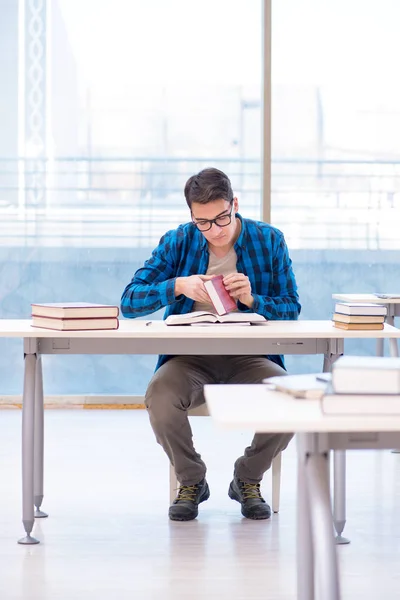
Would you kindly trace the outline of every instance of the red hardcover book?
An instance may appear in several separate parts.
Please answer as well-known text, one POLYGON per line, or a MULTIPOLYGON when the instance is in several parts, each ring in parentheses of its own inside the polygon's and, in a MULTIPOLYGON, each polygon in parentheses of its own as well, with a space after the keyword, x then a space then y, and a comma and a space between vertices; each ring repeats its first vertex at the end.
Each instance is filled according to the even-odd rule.
POLYGON ((204 282, 204 286, 211 300, 215 310, 218 315, 222 315, 237 310, 237 304, 226 289, 223 283, 223 275, 218 275, 209 280, 204 282))
POLYGON ((105 318, 118 317, 119 313, 119 308, 116 306, 101 304, 96 304, 84 302, 65 302, 63 303, 36 303, 31 304, 32 310, 32 315, 50 318, 58 318, 62 319, 67 318, 75 319, 76 318, 105 318))
POLYGON ((105 318, 107 317, 99 318, 65 318, 45 317, 32 315, 32 321, 31 326, 40 328, 64 331, 107 330, 118 329, 119 325, 119 321, 117 317, 105 318))

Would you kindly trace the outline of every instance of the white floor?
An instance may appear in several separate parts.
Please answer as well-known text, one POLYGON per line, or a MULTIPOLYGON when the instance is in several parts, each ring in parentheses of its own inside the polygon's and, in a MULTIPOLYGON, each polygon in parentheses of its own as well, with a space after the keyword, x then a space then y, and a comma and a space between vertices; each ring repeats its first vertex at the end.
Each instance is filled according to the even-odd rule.
MULTIPOLYGON (((251 522, 241 517, 238 504, 227 497, 233 461, 250 438, 248 434, 224 432, 216 429, 209 418, 197 418, 194 423, 196 445, 209 466, 210 500, 201 506, 199 518, 191 523, 173 523, 168 521, 168 465, 161 449, 155 444, 145 411, 46 410, 45 510, 51 515, 48 519, 37 521, 34 532, 42 544, 23 548, 15 542, 23 534, 20 519, 20 410, 1 410, 0 415, 0 462, 2 477, 0 503, 0 600, 92 600, 172 599, 287 600, 295 598, 295 552, 296 468, 294 443, 284 454, 281 512, 267 522, 251 522)), ((348 453, 348 523, 344 533, 353 541, 349 546, 338 548, 344 600, 398 599, 400 595, 400 454, 364 451, 348 453)), ((269 496, 268 480, 263 491, 269 496)))

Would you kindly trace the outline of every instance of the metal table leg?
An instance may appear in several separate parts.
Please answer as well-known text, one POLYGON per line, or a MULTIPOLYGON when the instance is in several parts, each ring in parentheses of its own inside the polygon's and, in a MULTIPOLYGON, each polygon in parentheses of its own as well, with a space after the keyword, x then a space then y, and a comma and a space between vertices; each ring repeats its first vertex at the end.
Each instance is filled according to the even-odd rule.
POLYGON ((384 356, 384 338, 377 338, 376 341, 376 355, 379 356, 384 356))
POLYGON ((34 515, 35 518, 43 518, 48 516, 48 514, 40 510, 43 499, 44 443, 44 412, 43 389, 42 366, 42 360, 40 355, 37 355, 36 368, 35 391, 34 438, 34 504, 36 508, 34 515))
POLYGON ((35 402, 35 385, 36 357, 35 353, 27 353, 25 356, 22 416, 22 499, 23 503, 22 518, 26 536, 17 541, 21 544, 36 544, 40 542, 31 536, 34 522, 34 504, 33 500, 34 494, 34 424, 35 402))
POLYGON ((392 338, 391 337, 389 341, 390 347, 390 355, 393 357, 398 357, 399 355, 397 340, 398 339, 392 338))
POLYGON ((341 535, 344 529, 346 521, 346 454, 344 450, 337 450, 333 452, 334 460, 334 472, 333 476, 334 482, 333 517, 335 529, 337 533, 336 540, 336 544, 347 544, 351 541, 341 535))
POLYGON ((297 514, 297 596, 298 600, 314 600, 315 595, 314 590, 314 556, 310 515, 310 504, 308 494, 305 466, 307 459, 307 455, 302 443, 303 439, 301 435, 297 435, 298 451, 298 476, 297 491, 298 495, 297 514))
MULTIPOLYGON (((398 357, 399 355, 397 339, 395 338, 390 338, 389 340, 390 356, 394 357, 398 357)), ((386 319, 386 323, 392 326, 396 325, 395 324, 395 307, 392 305, 388 305, 388 313, 386 319)))
POLYGON ((329 453, 311 453, 308 458, 305 467, 308 491, 315 561, 318 597, 327 600, 340 600, 340 592, 337 559, 333 533, 329 485, 329 453))
MULTIPOLYGON (((346 454, 344 450, 337 450, 333 452, 334 460, 334 474, 333 513, 334 525, 337 533, 336 542, 338 544, 347 544, 351 541, 341 535, 344 529, 346 521, 346 454)), ((331 372, 333 363, 338 359, 341 354, 324 354, 324 372, 331 372)))
MULTIPOLYGON (((390 303, 387 307, 388 315, 387 313, 386 321, 389 325, 394 326, 395 324, 395 306, 390 303)), ((398 357, 399 355, 397 339, 393 338, 389 338, 389 344, 390 356, 394 357, 398 357)), ((393 449, 391 453, 400 453, 400 449, 393 449)))

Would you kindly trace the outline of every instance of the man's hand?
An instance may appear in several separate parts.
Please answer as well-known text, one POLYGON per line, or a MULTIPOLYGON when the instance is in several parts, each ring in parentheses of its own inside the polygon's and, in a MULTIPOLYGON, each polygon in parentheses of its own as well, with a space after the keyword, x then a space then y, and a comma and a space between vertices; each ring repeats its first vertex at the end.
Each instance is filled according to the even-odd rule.
POLYGON ((203 282, 208 280, 212 278, 212 276, 198 275, 194 275, 187 277, 180 277, 176 278, 175 285, 175 295, 176 297, 182 294, 189 298, 199 302, 204 302, 211 303, 210 297, 204 287, 203 282))
POLYGON ((247 276, 241 273, 233 273, 228 275, 223 279, 223 283, 226 289, 232 297, 236 300, 238 300, 247 307, 252 308, 254 301, 251 291, 251 287, 249 279, 247 276))

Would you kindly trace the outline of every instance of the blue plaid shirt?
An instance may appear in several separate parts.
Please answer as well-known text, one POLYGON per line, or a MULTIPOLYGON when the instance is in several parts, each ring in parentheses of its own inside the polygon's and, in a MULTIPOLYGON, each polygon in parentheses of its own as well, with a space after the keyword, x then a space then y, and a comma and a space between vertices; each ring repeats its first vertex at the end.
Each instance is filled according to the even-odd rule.
MULTIPOLYGON (((126 286, 121 299, 121 310, 124 317, 133 318, 147 315, 166 306, 164 319, 173 314, 189 313, 193 310, 194 301, 183 295, 175 297, 175 278, 199 274, 206 274, 209 260, 208 244, 204 236, 193 223, 188 223, 166 233, 142 268, 138 269, 130 283, 126 286)), ((256 312, 271 320, 296 320, 301 310, 296 283, 284 237, 279 230, 265 223, 243 218, 236 213, 242 224, 241 232, 234 246, 237 257, 237 272, 246 274, 250 281, 254 303, 251 309, 238 302, 238 310, 245 312, 256 312)), ((284 366, 282 356, 267 356, 279 365, 284 366)), ((156 369, 172 357, 163 355, 159 357, 156 369)))

